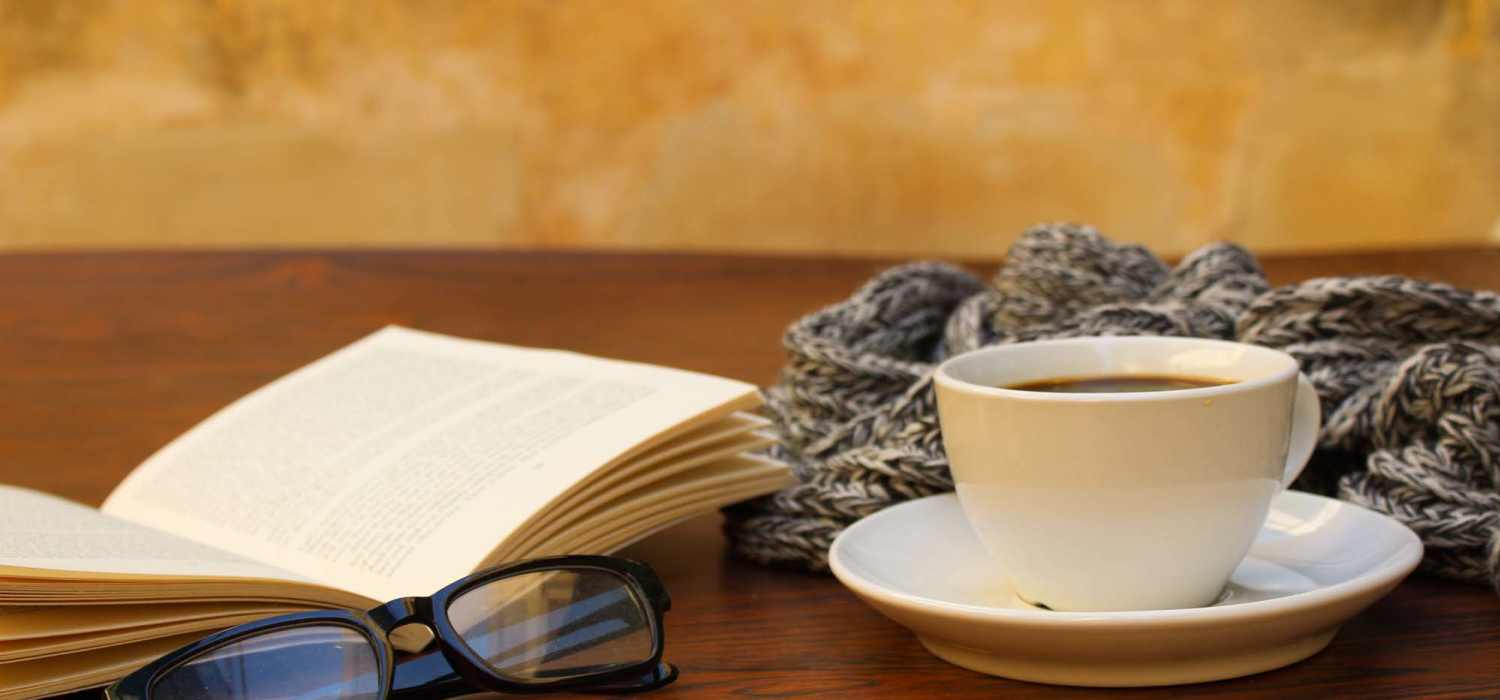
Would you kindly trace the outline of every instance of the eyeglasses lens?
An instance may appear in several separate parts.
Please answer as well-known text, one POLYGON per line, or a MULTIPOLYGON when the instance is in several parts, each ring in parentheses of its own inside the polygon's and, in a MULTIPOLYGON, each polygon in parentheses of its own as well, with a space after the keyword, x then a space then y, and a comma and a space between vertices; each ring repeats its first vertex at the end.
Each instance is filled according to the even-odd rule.
POLYGON ((648 612, 627 581, 615 573, 593 569, 563 569, 523 573, 493 581, 467 591, 452 601, 446 613, 464 643, 494 671, 517 682, 542 682, 607 672, 650 660, 655 643, 648 612))
POLYGON ((373 700, 379 696, 381 682, 376 654, 366 636, 351 628, 330 623, 272 630, 211 649, 172 668, 151 687, 149 694, 153 700, 373 700))

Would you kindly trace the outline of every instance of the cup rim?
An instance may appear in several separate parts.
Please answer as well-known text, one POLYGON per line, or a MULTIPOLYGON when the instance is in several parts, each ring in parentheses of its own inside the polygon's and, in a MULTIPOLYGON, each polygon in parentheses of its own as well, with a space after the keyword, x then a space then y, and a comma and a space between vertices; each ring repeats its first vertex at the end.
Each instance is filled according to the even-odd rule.
POLYGON ((1172 336, 1082 336, 1073 338, 1044 339, 989 346, 968 351, 946 359, 934 371, 933 378, 936 386, 967 393, 1014 400, 1059 403, 1133 402, 1154 402, 1199 399, 1254 390, 1290 380, 1295 380, 1300 370, 1298 361, 1288 353, 1269 347, 1221 339, 1172 336), (1288 367, 1263 376, 1214 386, 1144 392, 1120 392, 1076 393, 1029 391, 999 387, 967 381, 952 375, 952 365, 979 355, 1002 354, 1044 345, 1089 345, 1102 342, 1117 344, 1161 344, 1230 346, 1278 356, 1287 360, 1288 367))

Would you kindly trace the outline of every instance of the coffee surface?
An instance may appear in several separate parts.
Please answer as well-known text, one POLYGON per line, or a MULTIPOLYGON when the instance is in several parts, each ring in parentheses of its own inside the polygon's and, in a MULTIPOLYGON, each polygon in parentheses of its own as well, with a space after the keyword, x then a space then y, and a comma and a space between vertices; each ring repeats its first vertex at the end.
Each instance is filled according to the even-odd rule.
POLYGON ((1006 385, 1002 388, 1018 390, 1057 393, 1118 393, 1151 392, 1202 388, 1230 384, 1234 381, 1215 378, 1181 375, 1118 374, 1110 375, 1056 377, 1018 384, 1006 385))

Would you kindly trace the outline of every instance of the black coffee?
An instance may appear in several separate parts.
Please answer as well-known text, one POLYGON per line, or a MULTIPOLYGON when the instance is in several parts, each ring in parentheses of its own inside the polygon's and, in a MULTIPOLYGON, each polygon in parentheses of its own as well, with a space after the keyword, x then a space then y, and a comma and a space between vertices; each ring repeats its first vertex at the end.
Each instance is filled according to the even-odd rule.
POLYGON ((1233 380, 1177 375, 1160 375, 1130 374, 1126 375, 1106 375, 1075 377, 1058 377, 1007 386, 1003 387, 1016 390, 1059 393, 1106 393, 1151 392, 1202 388, 1230 384, 1233 380))

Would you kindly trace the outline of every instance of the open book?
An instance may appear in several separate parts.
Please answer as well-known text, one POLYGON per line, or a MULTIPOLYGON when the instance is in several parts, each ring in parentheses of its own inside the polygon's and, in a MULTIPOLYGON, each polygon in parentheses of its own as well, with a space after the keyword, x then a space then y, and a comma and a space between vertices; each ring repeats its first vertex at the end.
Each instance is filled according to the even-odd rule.
POLYGON ((281 612, 334 607, 363 610, 400 596, 427 595, 475 569, 550 553, 606 553, 686 518, 783 487, 791 481, 787 466, 754 453, 771 442, 763 419, 747 413, 761 402, 753 385, 695 373, 558 351, 526 349, 395 328, 384 329, 246 396, 170 443, 133 471, 98 510, 35 491, 0 486, 0 700, 49 694, 105 684, 172 649, 221 628, 281 612))

